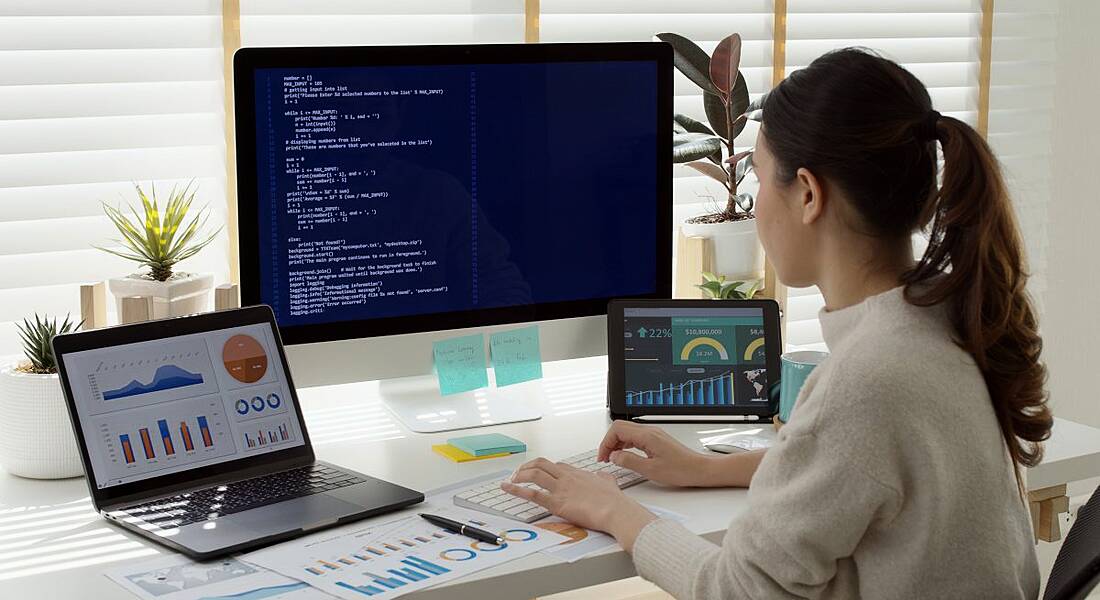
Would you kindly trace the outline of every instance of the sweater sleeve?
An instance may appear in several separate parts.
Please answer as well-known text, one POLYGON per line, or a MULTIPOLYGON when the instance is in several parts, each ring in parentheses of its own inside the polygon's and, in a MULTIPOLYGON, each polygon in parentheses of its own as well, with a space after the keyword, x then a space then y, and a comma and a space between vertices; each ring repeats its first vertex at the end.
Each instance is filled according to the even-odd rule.
POLYGON ((767 452, 755 476, 748 495, 749 507, 731 523, 721 547, 711 544, 677 523, 666 520, 653 521, 641 531, 634 545, 634 560, 638 573, 681 600, 724 598, 813 598, 821 596, 832 584, 840 584, 840 589, 853 585, 854 567, 846 561, 874 520, 888 520, 900 506, 900 494, 873 478, 835 448, 822 447, 817 436, 806 432, 790 436, 767 452))

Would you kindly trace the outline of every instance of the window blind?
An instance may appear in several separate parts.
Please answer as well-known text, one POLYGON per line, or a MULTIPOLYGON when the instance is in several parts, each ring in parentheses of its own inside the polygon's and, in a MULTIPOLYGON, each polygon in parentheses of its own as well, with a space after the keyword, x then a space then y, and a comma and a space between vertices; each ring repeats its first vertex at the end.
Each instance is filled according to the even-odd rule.
MULTIPOLYGON (((101 200, 117 205, 135 201, 131 182, 156 182, 159 193, 192 180, 200 187, 196 205, 210 204, 214 226, 224 223, 225 202, 221 24, 221 2, 214 0, 189 0, 84 2, 77 0, 8 0, 0 4, 0 356, 19 353, 13 322, 35 313, 79 315, 79 284, 138 272, 138 266, 93 248, 119 236, 101 210, 101 200)), ((180 265, 183 271, 213 272, 219 282, 227 277, 225 234, 200 254, 180 265)))
POLYGON ((524 0, 403 0, 396 2, 389 0, 241 0, 241 36, 243 46, 344 45, 364 45, 522 42, 524 37, 524 0))
POLYGON ((996 0, 994 14, 988 140, 1001 161, 1023 235, 1031 273, 1029 288, 1041 311, 1047 285, 1048 209, 1051 200, 1052 166, 1052 127, 1055 86, 1056 37, 1059 3, 1018 0, 996 0))
MULTIPOLYGON (((786 68, 788 74, 809 64, 813 59, 830 50, 851 46, 863 46, 877 51, 913 72, 927 87, 936 110, 977 125, 981 6, 978 0, 902 0, 886 3, 869 0, 788 0, 786 68)), ((786 343, 811 349, 825 349, 817 313, 825 301, 817 288, 789 289, 786 343)), ((923 251, 924 243, 919 236, 913 241, 917 257, 923 251)))

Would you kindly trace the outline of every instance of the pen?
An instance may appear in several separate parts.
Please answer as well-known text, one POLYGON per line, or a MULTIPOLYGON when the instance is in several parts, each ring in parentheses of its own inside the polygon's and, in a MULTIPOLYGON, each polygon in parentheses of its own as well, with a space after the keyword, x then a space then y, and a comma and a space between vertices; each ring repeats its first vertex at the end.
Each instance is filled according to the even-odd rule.
POLYGON ((452 532, 467 536, 480 541, 496 545, 501 545, 505 542, 503 538, 492 533, 475 527, 466 525, 448 518, 424 513, 418 515, 433 524, 452 532))

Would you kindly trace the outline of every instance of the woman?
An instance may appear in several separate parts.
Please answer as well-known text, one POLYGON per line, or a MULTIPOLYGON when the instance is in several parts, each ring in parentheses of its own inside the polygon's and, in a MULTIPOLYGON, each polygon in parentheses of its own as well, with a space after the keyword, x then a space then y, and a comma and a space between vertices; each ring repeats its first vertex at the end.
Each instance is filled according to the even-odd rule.
POLYGON ((927 90, 913 75, 894 63, 859 49, 848 49, 829 53, 786 79, 768 95, 753 162, 760 184, 756 212, 758 235, 781 280, 792 287, 818 285, 827 302, 819 317, 831 355, 806 381, 791 419, 769 451, 717 457, 692 452, 655 427, 615 422, 600 446, 599 458, 636 470, 655 482, 679 486, 749 486, 748 509, 732 521, 722 547, 714 546, 673 521, 658 519, 602 477, 540 459, 524 465, 504 488, 582 526, 610 532, 633 557, 639 573, 680 599, 869 597, 1034 598, 1040 589, 1031 531, 1020 484, 1020 468, 1038 463, 1053 420, 1047 407, 1035 314, 1026 292, 1021 241, 997 162, 983 139, 969 125, 933 111, 927 90), (931 233, 929 246, 919 261, 913 259, 911 235, 926 226, 931 233), (937 187, 937 141, 943 149, 942 185, 937 187), (531 481, 542 490, 516 486, 531 481))

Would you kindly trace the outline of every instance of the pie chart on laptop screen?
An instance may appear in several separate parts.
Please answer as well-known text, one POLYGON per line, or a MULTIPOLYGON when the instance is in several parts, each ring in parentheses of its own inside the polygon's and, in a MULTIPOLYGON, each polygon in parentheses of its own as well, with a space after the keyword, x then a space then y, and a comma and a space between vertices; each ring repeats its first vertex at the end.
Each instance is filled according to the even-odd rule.
POLYGON ((268 358, 261 344, 253 337, 238 333, 227 340, 223 348, 222 359, 227 372, 236 380, 242 383, 253 383, 260 380, 265 374, 268 366, 268 358))

